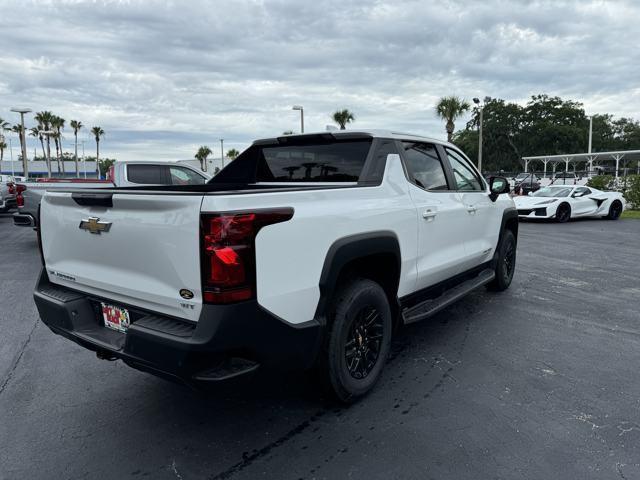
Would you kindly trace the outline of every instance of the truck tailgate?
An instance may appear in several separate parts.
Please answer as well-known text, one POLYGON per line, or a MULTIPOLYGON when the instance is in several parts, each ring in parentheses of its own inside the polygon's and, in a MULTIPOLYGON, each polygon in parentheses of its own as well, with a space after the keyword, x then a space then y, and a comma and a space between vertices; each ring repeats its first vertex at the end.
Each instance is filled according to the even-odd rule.
POLYGON ((95 206, 81 205, 72 198, 72 193, 48 191, 41 203, 41 227, 42 247, 47 274, 51 282, 119 303, 191 320, 198 320, 202 305, 199 228, 202 195, 113 193, 111 198, 112 206, 95 206))

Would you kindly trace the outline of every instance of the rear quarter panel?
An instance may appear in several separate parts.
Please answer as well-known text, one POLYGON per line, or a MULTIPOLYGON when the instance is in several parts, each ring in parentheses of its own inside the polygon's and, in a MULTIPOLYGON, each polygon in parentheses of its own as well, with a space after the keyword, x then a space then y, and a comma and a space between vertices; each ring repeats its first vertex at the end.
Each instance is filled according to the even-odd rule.
POLYGON ((307 191, 266 193, 255 195, 220 196, 212 195, 203 197, 202 213, 278 207, 293 207, 295 211, 293 218, 286 222, 265 227, 259 233, 256 239, 257 298, 261 306, 289 323, 299 324, 313 319, 320 297, 319 281, 326 256, 332 244, 341 238, 357 234, 383 230, 394 232, 399 241, 402 261, 398 295, 402 296, 413 291, 416 279, 417 215, 408 195, 408 186, 398 155, 389 155, 383 184, 375 187, 360 187, 307 191))

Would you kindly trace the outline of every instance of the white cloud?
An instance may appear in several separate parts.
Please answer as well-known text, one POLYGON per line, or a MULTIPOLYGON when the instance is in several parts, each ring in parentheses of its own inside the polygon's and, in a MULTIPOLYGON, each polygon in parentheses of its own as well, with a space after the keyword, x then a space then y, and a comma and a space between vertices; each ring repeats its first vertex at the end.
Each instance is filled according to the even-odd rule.
POLYGON ((352 0, 313 2, 257 1, 171 2, 147 1, 98 2, 68 1, 11 1, 3 3, 3 26, 0 32, 0 116, 14 122, 11 105, 27 105, 36 110, 51 110, 69 120, 75 117, 87 125, 101 125, 107 133, 101 147, 104 154, 122 159, 190 157, 199 143, 217 147, 219 138, 225 138, 225 147, 242 149, 253 139, 300 128, 298 113, 290 110, 292 104, 304 104, 306 129, 323 130, 333 110, 346 107, 357 114, 355 126, 398 129, 442 137, 444 128, 432 111, 438 97, 452 93, 468 98, 485 95, 523 102, 532 94, 547 93, 585 102, 586 111, 638 117, 640 51, 636 48, 640 7, 637 2, 571 1, 508 1, 496 0, 457 2, 392 1, 362 2, 352 0))

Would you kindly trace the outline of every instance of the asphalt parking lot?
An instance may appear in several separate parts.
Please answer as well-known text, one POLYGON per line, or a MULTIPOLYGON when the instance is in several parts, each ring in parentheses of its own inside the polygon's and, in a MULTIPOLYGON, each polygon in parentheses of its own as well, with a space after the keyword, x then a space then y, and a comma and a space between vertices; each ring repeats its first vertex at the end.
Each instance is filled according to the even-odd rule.
POLYGON ((501 295, 479 291, 428 321, 403 329, 394 341, 392 357, 375 392, 355 406, 340 408, 324 400, 304 374, 259 374, 254 379, 198 393, 112 362, 97 360, 94 354, 53 334, 39 321, 31 294, 40 265, 34 231, 13 227, 9 214, 0 216, 0 479, 69 478, 235 479, 366 478, 464 479, 533 478, 640 479, 640 276, 640 220, 578 221, 564 225, 521 223, 517 272, 511 289, 501 295))

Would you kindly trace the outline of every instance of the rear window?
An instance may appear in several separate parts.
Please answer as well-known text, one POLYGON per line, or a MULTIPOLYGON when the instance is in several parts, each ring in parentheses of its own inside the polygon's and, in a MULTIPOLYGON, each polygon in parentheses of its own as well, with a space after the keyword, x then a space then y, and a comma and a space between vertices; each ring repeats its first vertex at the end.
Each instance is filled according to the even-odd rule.
POLYGON ((157 184, 163 184, 167 183, 165 179, 166 167, 155 165, 127 165, 127 177, 128 181, 133 183, 150 185, 157 184))
POLYGON ((260 148, 258 157, 257 182, 357 182, 362 172, 371 144, 371 140, 339 142, 306 145, 266 146, 260 148))

